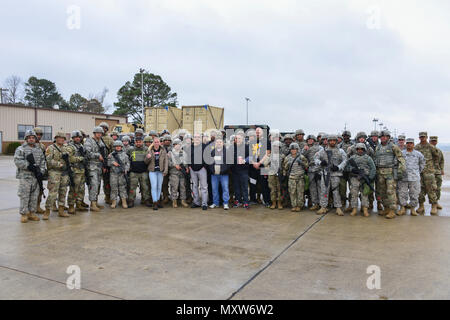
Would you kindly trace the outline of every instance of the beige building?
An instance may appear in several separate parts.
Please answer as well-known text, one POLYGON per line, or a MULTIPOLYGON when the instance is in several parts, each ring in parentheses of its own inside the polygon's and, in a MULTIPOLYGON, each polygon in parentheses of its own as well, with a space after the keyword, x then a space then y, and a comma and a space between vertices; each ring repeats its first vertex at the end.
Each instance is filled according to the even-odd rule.
POLYGON ((81 129, 90 135, 93 128, 103 121, 108 123, 111 127, 118 123, 126 123, 128 117, 104 114, 89 113, 61 110, 39 108, 27 106, 17 105, 0 104, 0 153, 5 152, 9 143, 18 141, 19 142, 23 141, 24 135, 26 131, 37 126, 42 128, 44 131, 43 143, 48 144, 52 143, 53 137, 58 131, 64 132, 69 139, 71 132, 77 129, 81 129))

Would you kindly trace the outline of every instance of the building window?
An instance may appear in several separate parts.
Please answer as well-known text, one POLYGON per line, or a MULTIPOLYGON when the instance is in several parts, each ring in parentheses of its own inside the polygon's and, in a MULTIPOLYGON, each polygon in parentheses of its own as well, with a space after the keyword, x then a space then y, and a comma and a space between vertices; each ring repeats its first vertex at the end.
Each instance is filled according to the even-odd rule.
POLYGON ((48 141, 52 141, 52 127, 50 126, 39 126, 43 131, 43 136, 41 140, 48 141))
POLYGON ((31 125, 18 125, 18 140, 24 140, 25 135, 26 131, 31 130, 33 130, 34 127, 31 125))

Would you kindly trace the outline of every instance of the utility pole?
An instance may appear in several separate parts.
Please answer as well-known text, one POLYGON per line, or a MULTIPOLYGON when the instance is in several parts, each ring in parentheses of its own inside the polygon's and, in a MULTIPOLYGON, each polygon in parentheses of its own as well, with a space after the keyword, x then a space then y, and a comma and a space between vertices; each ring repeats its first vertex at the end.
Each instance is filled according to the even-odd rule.
POLYGON ((378 125, 380 126, 380 133, 382 131, 383 123, 379 123, 378 125))
POLYGON ((247 97, 245 98, 246 102, 246 115, 247 113, 246 119, 247 127, 248 125, 248 105, 251 100, 247 97))
POLYGON ((144 76, 145 69, 141 68, 140 67, 141 79, 141 95, 142 105, 143 115, 144 129, 145 127, 145 116, 144 99, 144 82, 143 84, 144 79, 143 74, 144 76))
POLYGON ((5 103, 3 101, 3 93, 5 93, 9 91, 8 89, 0 88, 0 102, 1 104, 5 103))

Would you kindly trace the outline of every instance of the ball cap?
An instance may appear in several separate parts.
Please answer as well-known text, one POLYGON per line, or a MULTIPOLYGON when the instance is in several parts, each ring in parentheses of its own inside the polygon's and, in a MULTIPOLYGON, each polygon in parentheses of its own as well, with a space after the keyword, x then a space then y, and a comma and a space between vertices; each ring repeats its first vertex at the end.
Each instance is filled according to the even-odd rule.
POLYGON ((430 136, 430 141, 438 141, 438 137, 436 136, 430 136))
POLYGON ((419 137, 427 137, 428 136, 427 132, 419 132, 419 137))
POLYGON ((406 138, 406 143, 414 143, 414 141, 415 143, 414 138, 408 138, 407 140, 406 138))

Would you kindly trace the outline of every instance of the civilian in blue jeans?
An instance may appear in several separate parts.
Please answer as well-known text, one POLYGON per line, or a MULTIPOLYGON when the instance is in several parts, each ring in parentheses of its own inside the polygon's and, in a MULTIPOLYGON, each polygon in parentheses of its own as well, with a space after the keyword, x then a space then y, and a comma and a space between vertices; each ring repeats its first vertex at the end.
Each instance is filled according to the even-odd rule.
POLYGON ((161 145, 159 138, 155 137, 151 146, 149 147, 148 152, 144 161, 148 166, 149 176, 151 184, 151 190, 153 202, 153 210, 158 210, 158 208, 162 208, 162 205, 160 199, 163 180, 164 176, 166 176, 168 172, 168 156, 166 150, 161 145))
POLYGON ((220 200, 219 189, 219 184, 221 185, 222 191, 222 196, 224 209, 227 210, 229 209, 228 201, 229 203, 229 178, 228 174, 229 166, 226 161, 226 150, 223 141, 221 137, 216 137, 215 146, 211 153, 212 158, 212 162, 208 167, 211 173, 211 180, 213 196, 213 203, 210 207, 211 209, 219 207, 220 200))

